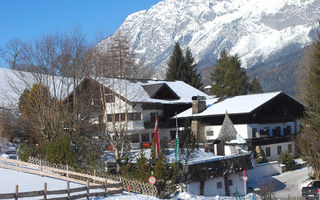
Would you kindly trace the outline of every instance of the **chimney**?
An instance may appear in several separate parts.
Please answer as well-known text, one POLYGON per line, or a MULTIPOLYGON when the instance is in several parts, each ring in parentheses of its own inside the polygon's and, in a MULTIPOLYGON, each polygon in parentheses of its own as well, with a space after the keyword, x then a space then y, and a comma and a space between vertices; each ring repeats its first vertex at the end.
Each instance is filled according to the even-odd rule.
MULTIPOLYGON (((205 103, 206 98, 203 96, 193 96, 192 99, 192 114, 195 114, 200 113, 206 109, 206 101, 205 103)), ((199 119, 193 119, 191 123, 191 128, 193 133, 196 137, 198 141, 205 141, 204 130, 204 126, 200 121, 199 119)))
POLYGON ((206 109, 206 100, 205 102, 206 98, 203 96, 193 96, 192 99, 192 114, 195 114, 200 113, 206 109))

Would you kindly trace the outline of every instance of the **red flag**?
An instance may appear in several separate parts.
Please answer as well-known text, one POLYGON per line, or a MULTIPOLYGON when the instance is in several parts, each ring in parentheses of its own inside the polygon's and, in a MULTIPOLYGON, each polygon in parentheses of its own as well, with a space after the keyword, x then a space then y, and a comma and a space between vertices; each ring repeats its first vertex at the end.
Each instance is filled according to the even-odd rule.
POLYGON ((160 153, 160 149, 159 136, 158 126, 157 115, 155 117, 155 128, 154 137, 154 141, 156 153, 156 154, 157 159, 160 153))

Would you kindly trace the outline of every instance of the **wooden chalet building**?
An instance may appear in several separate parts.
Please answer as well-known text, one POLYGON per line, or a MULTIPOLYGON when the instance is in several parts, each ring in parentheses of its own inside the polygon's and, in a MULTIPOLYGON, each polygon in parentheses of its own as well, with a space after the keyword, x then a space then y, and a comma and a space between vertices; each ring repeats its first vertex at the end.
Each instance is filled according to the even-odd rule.
POLYGON ((295 135, 300 132, 301 123, 301 119, 305 106, 295 99, 282 92, 271 92, 267 93, 244 95, 225 98, 215 98, 207 99, 203 97, 193 97, 193 107, 177 115, 179 119, 187 118, 192 119, 192 129, 197 138, 201 141, 211 146, 212 150, 217 154, 227 154, 229 152, 219 151, 215 145, 219 139, 219 136, 226 113, 229 115, 231 122, 234 126, 235 130, 246 142, 247 150, 254 151, 256 146, 261 146, 265 153, 268 160, 276 160, 282 151, 287 151, 295 156, 295 135))
POLYGON ((197 195, 212 196, 218 195, 225 196, 229 196, 234 194, 237 192, 241 195, 245 194, 244 187, 243 174, 244 170, 249 170, 253 168, 251 153, 247 153, 237 154, 226 156, 216 156, 211 159, 206 160, 198 162, 194 162, 187 164, 183 165, 183 169, 182 171, 184 179, 184 184, 183 190, 189 193, 197 195))
MULTIPOLYGON (((181 81, 169 81, 147 80, 105 78, 98 80, 88 78, 81 82, 77 90, 80 94, 89 95, 90 98, 86 98, 85 104, 91 104, 91 109, 87 111, 90 112, 90 121, 97 131, 104 131, 103 127, 107 122, 108 128, 111 132, 115 125, 111 123, 113 116, 116 121, 116 126, 121 126, 128 129, 128 135, 130 136, 132 148, 150 147, 152 141, 155 125, 155 116, 158 116, 158 123, 160 138, 167 137, 168 141, 175 139, 176 127, 175 120, 171 119, 175 114, 192 107, 192 102, 191 98, 196 95, 209 97, 205 93, 181 81), (101 86, 105 89, 107 113, 107 120, 104 120, 101 105, 101 95, 100 91, 101 86), (127 127, 124 126, 125 120, 127 120, 127 127)), ((72 93, 68 99, 72 102, 72 93)))

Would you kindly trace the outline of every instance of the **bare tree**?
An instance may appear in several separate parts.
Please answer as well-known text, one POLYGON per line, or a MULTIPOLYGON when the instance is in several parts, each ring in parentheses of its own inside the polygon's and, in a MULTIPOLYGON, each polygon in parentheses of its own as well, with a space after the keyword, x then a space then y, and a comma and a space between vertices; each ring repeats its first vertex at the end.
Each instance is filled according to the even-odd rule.
POLYGON ((298 69, 296 73, 296 85, 295 89, 296 93, 296 96, 300 101, 305 102, 304 100, 306 100, 304 98, 306 94, 307 83, 309 78, 310 66, 312 62, 312 54, 314 46, 312 43, 311 45, 306 47, 304 50, 304 52, 301 61, 300 61, 298 69))
POLYGON ((129 90, 130 84, 129 79, 136 79, 141 77, 141 68, 139 68, 135 62, 135 58, 126 39, 123 35, 119 34, 114 36, 106 52, 101 52, 101 50, 97 50, 94 55, 95 58, 92 64, 96 65, 93 68, 96 73, 96 78, 94 78, 100 82, 100 92, 104 125, 104 131, 106 135, 106 138, 113 148, 117 172, 120 172, 120 162, 124 159, 126 151, 129 147, 128 138, 128 117, 132 109, 132 105, 129 101, 129 98, 134 98, 134 96, 139 95, 137 91, 129 90))
MULTIPOLYGON (((81 142, 79 145, 86 149, 99 146, 99 145, 89 147, 90 138, 87 134, 92 131, 88 131, 89 125, 90 105, 89 101, 92 97, 92 93, 81 93, 80 82, 91 73, 89 58, 92 47, 88 43, 85 37, 78 28, 74 28, 72 31, 64 33, 49 34, 30 42, 23 42, 19 40, 14 40, 8 43, 5 57, 9 68, 20 70, 15 72, 16 77, 9 82, 13 90, 20 94, 26 87, 31 90, 33 87, 35 91, 28 96, 28 108, 25 113, 28 119, 33 122, 33 127, 35 131, 44 136, 46 141, 49 142, 56 137, 65 136, 71 137, 71 142, 74 146, 81 142)), ((80 163, 86 158, 90 157, 90 152, 81 151, 85 154, 80 156, 76 156, 80 163)))

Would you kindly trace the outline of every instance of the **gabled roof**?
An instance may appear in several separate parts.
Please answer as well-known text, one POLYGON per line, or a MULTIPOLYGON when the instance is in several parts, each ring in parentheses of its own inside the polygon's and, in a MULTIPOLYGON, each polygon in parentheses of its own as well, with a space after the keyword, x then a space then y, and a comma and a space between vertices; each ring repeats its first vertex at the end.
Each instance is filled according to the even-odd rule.
MULTIPOLYGON (((129 101, 134 102, 143 102, 167 104, 190 103, 192 102, 192 96, 204 96, 208 98, 208 95, 182 81, 169 81, 147 80, 129 80, 105 78, 95 79, 96 80, 110 89, 114 89, 115 92, 121 95, 126 93, 124 91, 126 85, 127 95, 123 95, 124 98, 126 96, 129 101), (152 97, 162 97, 163 93, 167 93, 167 91, 173 92, 170 95, 171 99, 157 99, 152 97), (162 88, 168 88, 161 92, 162 88)), ((36 81, 31 73, 18 71, 4 68, 0 68, 0 106, 9 107, 17 105, 20 96, 25 88, 31 88, 36 81)), ((36 78, 40 78, 46 81, 46 85, 50 85, 50 91, 55 85, 56 91, 61 91, 59 98, 63 99, 71 93, 73 89, 73 80, 56 76, 40 75, 36 78)), ((80 79, 77 83, 81 83, 80 79)))
POLYGON ((97 81, 118 94, 120 94, 123 98, 127 98, 131 102, 159 103, 164 104, 173 104, 188 103, 192 103, 191 96, 205 96, 207 99, 209 96, 197 89, 189 85, 182 81, 174 81, 152 80, 145 80, 141 81, 137 80, 133 81, 129 79, 126 80, 122 79, 103 78, 97 81), (172 93, 176 97, 169 99, 157 99, 157 95, 160 90, 165 87, 168 87, 172 93), (125 95, 125 89, 128 92, 125 95))
POLYGON ((230 114, 243 114, 250 113, 271 100, 282 94, 302 105, 302 104, 293 98, 280 91, 276 92, 273 92, 256 94, 244 95, 236 96, 223 99, 218 99, 210 105, 207 106, 207 109, 200 113, 192 115, 192 109, 189 109, 177 115, 178 118, 197 117, 211 116, 224 115, 227 111, 229 115, 230 114))
POLYGON ((165 83, 159 83, 155 84, 145 85, 142 86, 147 93, 150 95, 148 96, 154 99, 172 100, 176 100, 179 99, 179 98, 175 92, 165 83))
POLYGON ((41 82, 45 83, 49 88, 50 91, 53 95, 54 87, 56 91, 60 91, 59 94, 56 94, 58 99, 62 99, 66 97, 73 89, 73 79, 64 78, 57 76, 52 76, 43 74, 39 74, 20 71, 9 69, 4 68, 0 68, 0 106, 5 107, 15 107, 19 101, 19 97, 26 88, 31 89, 33 84, 41 82))

